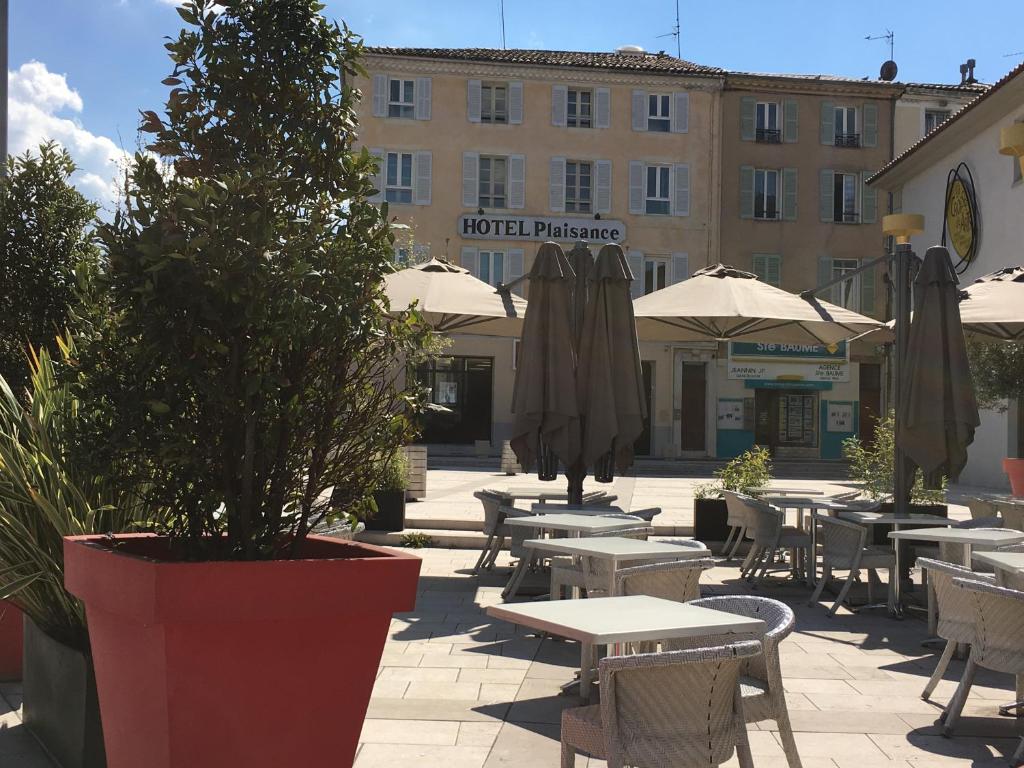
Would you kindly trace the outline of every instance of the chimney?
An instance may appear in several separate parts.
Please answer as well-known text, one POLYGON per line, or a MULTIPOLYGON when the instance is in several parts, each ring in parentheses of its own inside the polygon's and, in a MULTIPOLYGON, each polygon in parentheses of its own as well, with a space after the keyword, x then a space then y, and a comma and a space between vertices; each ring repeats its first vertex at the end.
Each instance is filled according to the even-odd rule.
POLYGON ((974 75, 974 70, 976 66, 976 60, 972 58, 973 59, 968 59, 966 63, 960 65, 961 85, 972 85, 978 82, 974 75))

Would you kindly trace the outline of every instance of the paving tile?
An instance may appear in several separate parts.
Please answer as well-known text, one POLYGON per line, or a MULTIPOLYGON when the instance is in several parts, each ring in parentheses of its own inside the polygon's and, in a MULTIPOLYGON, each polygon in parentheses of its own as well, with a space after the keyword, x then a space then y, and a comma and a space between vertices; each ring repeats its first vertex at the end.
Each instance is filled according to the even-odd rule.
POLYGON ((381 670, 377 680, 431 681, 438 682, 454 682, 458 679, 459 669, 435 667, 388 667, 381 670))
POLYGON ((881 712, 902 713, 934 713, 937 709, 935 704, 909 696, 872 696, 856 694, 822 694, 813 693, 804 695, 819 709, 825 710, 881 712))
POLYGON ((511 705, 509 702, 482 702, 476 699, 464 700, 417 699, 413 698, 397 699, 375 698, 370 701, 367 717, 376 719, 448 721, 493 723, 502 721, 506 717, 511 705))
POLYGON ((464 668, 459 671, 458 682, 467 682, 509 684, 513 684, 517 687, 526 677, 526 669, 482 669, 464 668))
MULTIPOLYGON (((560 738, 558 726, 533 725, 528 727, 506 722, 501 728, 495 740, 484 768, 494 768, 498 766, 558 766, 560 762, 560 738)), ((586 765, 586 758, 577 757, 576 766, 586 765)))
POLYGON ((405 694, 405 698, 425 699, 472 700, 478 698, 480 685, 476 683, 443 682, 435 681, 415 681, 410 682, 405 694))
POLYGON ((804 693, 835 694, 839 695, 857 693, 848 681, 843 680, 812 678, 788 677, 783 680, 783 687, 787 694, 792 693, 804 693))
POLYGON ((364 724, 359 741, 363 743, 390 744, 445 745, 456 745, 461 723, 457 721, 396 720, 390 719, 367 719, 364 724))
POLYGON ((475 746, 437 746, 415 745, 373 744, 363 744, 355 763, 355 768, 393 768, 397 766, 414 766, 418 768, 483 768, 488 755, 488 748, 475 746))
POLYGON ((827 711, 811 711, 791 711, 790 718, 794 731, 817 733, 859 733, 904 734, 908 733, 908 726, 903 719, 890 713, 871 711, 852 712, 831 710, 827 711))
POLYGON ((472 669, 485 669, 488 665, 488 658, 484 655, 458 652, 445 655, 441 654, 427 654, 422 656, 419 662, 420 667, 472 669))
POLYGON ((904 759, 912 762, 929 759, 940 760, 944 758, 953 758, 961 760, 981 760, 997 757, 1002 754, 1011 755, 1016 746, 1016 739, 981 739, 962 736, 947 738, 937 735, 912 732, 904 736, 871 734, 870 738, 885 754, 892 758, 904 759))
POLYGON ((374 685, 371 696, 374 698, 389 698, 394 699, 401 698, 405 693, 410 683, 405 680, 377 680, 374 685))
POLYGON ((456 743, 461 746, 481 746, 491 748, 502 726, 501 722, 460 722, 456 743))

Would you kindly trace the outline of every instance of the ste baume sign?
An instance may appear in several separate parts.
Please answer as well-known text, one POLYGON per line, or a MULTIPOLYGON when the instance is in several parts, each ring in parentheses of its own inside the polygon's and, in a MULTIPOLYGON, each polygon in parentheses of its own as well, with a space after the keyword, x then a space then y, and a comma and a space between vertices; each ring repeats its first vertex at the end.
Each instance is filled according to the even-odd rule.
POLYGON ((848 382, 850 377, 847 343, 843 342, 833 345, 734 342, 730 342, 728 357, 728 378, 733 379, 826 382, 848 382))
POLYGON ((461 237, 471 239, 536 241, 554 241, 571 243, 580 240, 592 243, 623 242, 626 237, 626 227, 622 221, 577 217, 541 217, 505 215, 467 214, 459 217, 458 230, 461 237))

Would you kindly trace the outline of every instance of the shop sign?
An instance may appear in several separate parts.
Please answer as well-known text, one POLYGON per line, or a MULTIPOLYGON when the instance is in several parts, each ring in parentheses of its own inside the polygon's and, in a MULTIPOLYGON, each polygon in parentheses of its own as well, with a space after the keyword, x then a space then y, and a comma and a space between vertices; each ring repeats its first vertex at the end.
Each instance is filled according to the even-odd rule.
POLYGON ((781 382, 775 386, 784 386, 783 382, 849 382, 848 348, 845 342, 832 345, 738 342, 730 342, 728 358, 728 378, 738 380, 763 380, 781 382))
POLYGON ((461 237, 470 239, 574 242, 578 240, 593 243, 623 242, 626 238, 626 227, 622 221, 577 217, 546 217, 466 214, 459 217, 458 230, 461 237))
POLYGON ((942 244, 946 245, 948 239, 949 243, 963 262, 971 262, 978 251, 980 234, 978 205, 973 177, 965 163, 961 163, 948 173, 943 226, 942 244))
POLYGON ((851 402, 843 402, 831 401, 828 403, 827 422, 827 432, 853 433, 854 421, 854 404, 851 402))

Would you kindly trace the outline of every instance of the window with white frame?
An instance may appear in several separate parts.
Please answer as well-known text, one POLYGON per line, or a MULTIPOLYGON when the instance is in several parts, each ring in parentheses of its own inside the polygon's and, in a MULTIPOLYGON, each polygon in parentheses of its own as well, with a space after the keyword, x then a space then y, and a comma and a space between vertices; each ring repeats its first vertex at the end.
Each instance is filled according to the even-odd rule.
POLYGON ((835 172, 833 178, 833 198, 834 212, 833 221, 841 223, 857 223, 859 219, 859 201, 858 197, 859 181, 858 174, 835 172))
POLYGON ((856 107, 840 106, 834 107, 835 145, 845 147, 860 147, 860 135, 858 131, 857 112, 856 107))
POLYGON ((385 199, 388 203, 411 204, 413 200, 413 153, 397 152, 388 152, 386 156, 385 199))
POLYGON ((648 111, 647 130, 654 132, 669 132, 671 129, 671 119, 670 114, 671 98, 671 94, 656 94, 652 93, 648 95, 648 111))
MULTIPOLYGON (((850 277, 832 288, 832 302, 847 309, 859 311, 860 303, 859 299, 861 274, 850 277)), ((858 259, 832 259, 832 279, 835 280, 843 278, 860 267, 858 259)))
POLYGON ((565 166, 565 212, 588 213, 592 212, 592 163, 588 161, 581 161, 567 160, 565 166))
POLYGON ((593 127, 593 91, 589 89, 569 88, 567 92, 566 113, 566 125, 570 127, 589 128, 593 127))
POLYGON ((645 197, 645 214, 671 214, 671 195, 670 191, 671 171, 671 165, 649 165, 645 167, 646 176, 645 197))
POLYGON ((775 102, 757 102, 755 116, 756 126, 756 142, 779 143, 781 139, 779 124, 779 104, 775 102))
POLYGON ((949 110, 925 110, 925 123, 924 132, 926 135, 934 130, 947 120, 951 114, 949 110))
POLYGON ((507 158, 495 156, 480 156, 478 185, 479 191, 479 206, 483 208, 507 208, 507 158))
POLYGON ((781 218, 781 208, 779 204, 779 190, 780 174, 778 170, 762 169, 756 169, 754 175, 754 219, 775 220, 781 218))
POLYGON ((415 79, 390 78, 389 87, 388 116, 392 118, 415 118, 415 79))
POLYGON ((646 295, 666 287, 668 278, 669 260, 668 256, 645 256, 643 266, 643 293, 646 295))
POLYGON ((495 286, 505 281, 505 251, 493 251, 480 250, 478 257, 478 275, 479 279, 487 283, 495 286))
POLYGON ((481 86, 481 111, 480 116, 481 122, 494 123, 508 123, 508 92, 507 85, 503 83, 495 83, 483 82, 481 86))

